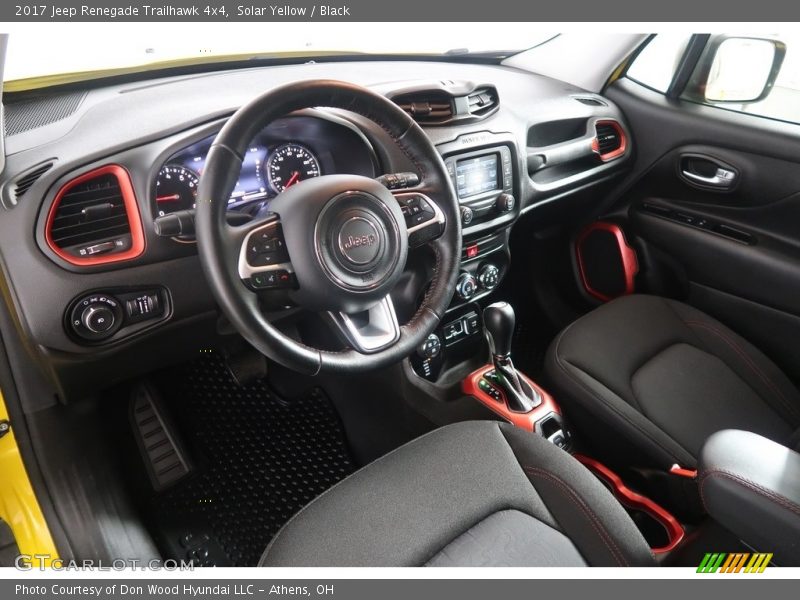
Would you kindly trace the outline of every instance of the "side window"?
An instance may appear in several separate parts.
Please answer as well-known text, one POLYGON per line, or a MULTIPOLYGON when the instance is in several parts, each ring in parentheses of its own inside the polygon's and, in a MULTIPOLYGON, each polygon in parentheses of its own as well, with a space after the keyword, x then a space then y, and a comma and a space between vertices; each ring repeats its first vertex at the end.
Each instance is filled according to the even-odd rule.
POLYGON ((690 34, 658 34, 648 42, 627 70, 627 77, 659 92, 666 93, 673 78, 679 62, 685 51, 691 36, 690 34))
MULTIPOLYGON (((795 33, 783 35, 714 35, 709 38, 681 95, 682 99, 705 104, 719 108, 779 120, 800 123, 800 35, 795 33)), ((655 90, 666 94, 690 39, 676 35, 658 35, 646 46, 628 69, 627 77, 655 90)))

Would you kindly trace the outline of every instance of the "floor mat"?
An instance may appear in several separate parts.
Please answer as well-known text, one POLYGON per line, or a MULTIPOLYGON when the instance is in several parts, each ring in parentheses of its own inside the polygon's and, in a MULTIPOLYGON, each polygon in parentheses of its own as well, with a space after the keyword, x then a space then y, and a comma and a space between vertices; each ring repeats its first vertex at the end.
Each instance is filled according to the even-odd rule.
POLYGON ((174 554, 181 552, 191 558, 198 555, 197 537, 210 538, 210 543, 200 545, 201 558, 208 558, 208 545, 213 556, 203 564, 255 565, 271 539, 288 519, 311 500, 353 471, 354 467, 337 413, 322 390, 315 388, 288 403, 280 399, 261 381, 241 388, 233 380, 220 357, 212 354, 183 367, 166 372, 156 383, 195 464, 195 472, 186 480, 152 497, 151 506, 161 534, 174 554), (213 560, 215 551, 221 548, 224 560, 213 560))

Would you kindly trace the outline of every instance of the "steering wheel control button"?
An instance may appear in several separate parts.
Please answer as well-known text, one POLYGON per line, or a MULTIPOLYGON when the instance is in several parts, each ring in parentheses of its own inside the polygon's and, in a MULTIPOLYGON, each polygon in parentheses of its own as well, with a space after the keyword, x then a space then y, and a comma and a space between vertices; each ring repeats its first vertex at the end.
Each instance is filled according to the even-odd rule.
POLYGON ((353 264, 361 266, 372 263, 380 253, 382 242, 382 238, 376 225, 365 217, 356 216, 349 219, 340 229, 338 239, 339 249, 344 257, 353 264))
POLYGON ((283 269, 278 269, 253 274, 249 280, 249 284, 252 289, 257 290, 286 289, 294 287, 296 281, 293 273, 283 269))
POLYGON ((260 231, 258 231, 249 237, 247 248, 247 263, 254 267, 261 267, 277 265, 283 263, 289 262, 289 257, 283 237, 280 225, 275 225, 260 231))
POLYGON ((434 209, 426 199, 420 195, 410 195, 398 198, 406 224, 409 229, 423 224, 434 219, 436 215, 434 209))

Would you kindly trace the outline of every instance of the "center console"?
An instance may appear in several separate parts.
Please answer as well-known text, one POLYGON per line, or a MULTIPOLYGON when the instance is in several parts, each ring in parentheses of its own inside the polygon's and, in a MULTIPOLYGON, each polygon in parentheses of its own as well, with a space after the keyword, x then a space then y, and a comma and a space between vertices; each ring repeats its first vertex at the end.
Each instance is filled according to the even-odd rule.
MULTIPOLYGON (((448 344, 463 351, 471 345, 464 343, 469 340, 486 344, 481 346, 479 358, 486 356, 484 345, 488 345, 489 360, 471 371, 459 383, 461 397, 484 408, 484 416, 475 415, 468 418, 486 418, 487 410, 498 419, 542 437, 575 457, 604 484, 630 515, 651 547, 654 554, 665 561, 686 537, 682 524, 666 509, 627 486, 621 477, 597 460, 577 452, 578 441, 573 435, 555 398, 542 387, 516 368, 512 359, 511 347, 515 325, 515 315, 512 307, 507 302, 496 302, 481 309, 473 303, 455 312, 458 317, 444 325, 444 343, 437 334, 430 336, 416 357, 418 366, 427 369, 429 374, 444 362, 444 353, 448 344)), ((673 475, 694 478, 696 473, 673 475)))
POLYGON ((519 214, 518 198, 520 189, 517 146, 512 135, 481 132, 463 135, 450 142, 438 145, 459 202, 463 236, 462 251, 456 288, 452 302, 440 326, 410 359, 413 370, 419 377, 435 383, 443 372, 462 364, 481 350, 484 344, 481 301, 497 289, 506 275, 510 266, 509 229, 519 214))

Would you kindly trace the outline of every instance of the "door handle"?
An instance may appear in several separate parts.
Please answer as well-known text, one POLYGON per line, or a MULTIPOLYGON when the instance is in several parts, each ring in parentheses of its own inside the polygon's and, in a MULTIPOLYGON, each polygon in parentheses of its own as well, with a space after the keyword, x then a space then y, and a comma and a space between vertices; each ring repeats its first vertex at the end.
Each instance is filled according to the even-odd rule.
POLYGON ((716 173, 711 177, 700 175, 686 169, 682 169, 682 175, 691 181, 703 185, 724 188, 731 187, 735 182, 737 177, 734 171, 722 167, 718 167, 716 173))
POLYGON ((678 163, 678 175, 687 183, 695 187, 725 191, 732 190, 738 182, 739 172, 736 168, 712 156, 698 153, 687 153, 681 155, 678 163))

